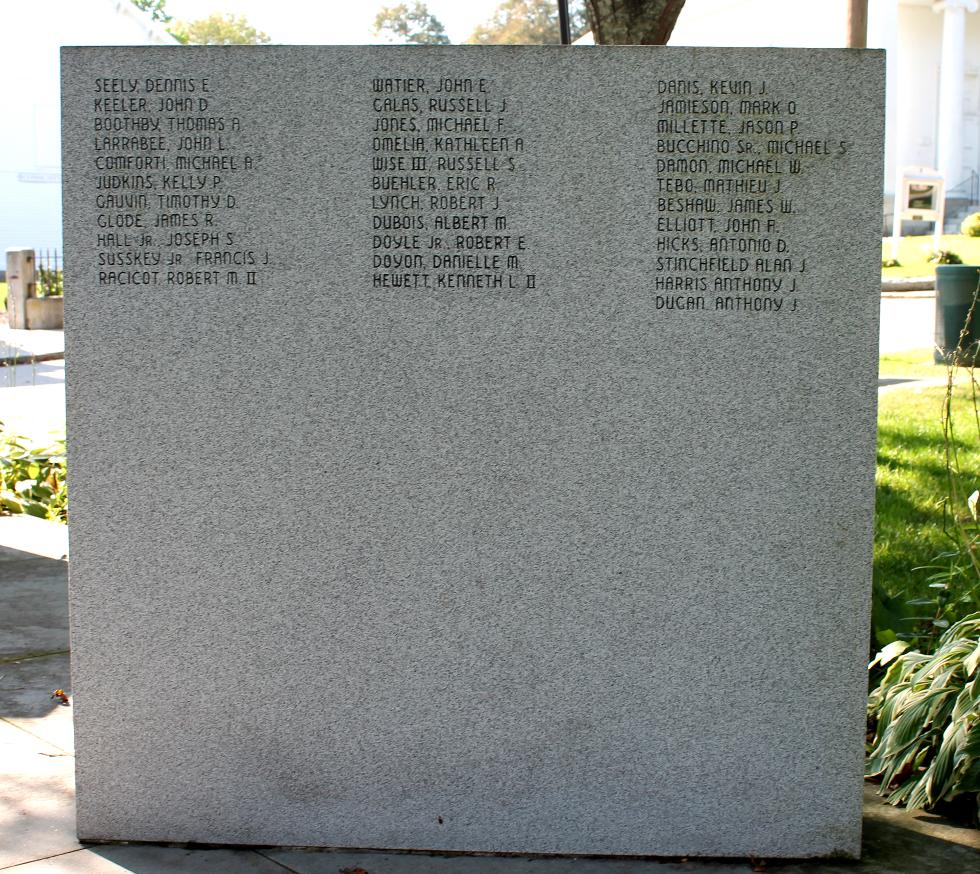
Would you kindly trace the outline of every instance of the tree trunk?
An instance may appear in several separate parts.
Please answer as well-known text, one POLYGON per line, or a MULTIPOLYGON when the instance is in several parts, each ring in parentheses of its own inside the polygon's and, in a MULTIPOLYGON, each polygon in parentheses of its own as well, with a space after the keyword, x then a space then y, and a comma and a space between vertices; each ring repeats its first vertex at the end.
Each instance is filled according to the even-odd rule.
POLYGON ((849 0, 848 11, 848 29, 847 46, 853 48, 867 48, 868 0, 849 0))
POLYGON ((666 45, 678 16, 684 4, 684 0, 586 0, 586 11, 596 44, 666 45))

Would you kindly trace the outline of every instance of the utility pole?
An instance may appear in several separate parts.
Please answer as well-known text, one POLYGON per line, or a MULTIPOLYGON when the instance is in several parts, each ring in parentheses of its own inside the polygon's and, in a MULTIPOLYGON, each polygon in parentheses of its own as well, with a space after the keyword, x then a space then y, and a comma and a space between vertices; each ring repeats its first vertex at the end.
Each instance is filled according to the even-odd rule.
POLYGON ((868 12, 868 0, 848 0, 848 22, 847 47, 854 48, 867 48, 868 12))
POLYGON ((557 0, 558 4, 559 19, 561 39, 561 45, 571 45, 568 5, 567 0, 557 0))

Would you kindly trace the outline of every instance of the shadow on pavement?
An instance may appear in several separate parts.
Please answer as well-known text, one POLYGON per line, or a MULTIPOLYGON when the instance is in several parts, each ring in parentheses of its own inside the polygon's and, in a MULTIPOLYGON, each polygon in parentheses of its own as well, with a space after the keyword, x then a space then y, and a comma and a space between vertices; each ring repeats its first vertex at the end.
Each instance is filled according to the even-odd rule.
POLYGON ((67 563, 4 547, 0 547, 0 717, 35 719, 44 717, 64 706, 50 696, 53 690, 60 688, 70 693, 67 586, 67 563))
POLYGON ((931 823, 916 822, 916 814, 866 799, 860 871, 929 874, 948 874, 980 870, 980 838, 976 830, 940 817, 934 817, 931 823))
POLYGON ((895 385, 912 382, 921 381, 917 378, 913 377, 879 377, 878 382, 878 387, 880 388, 886 386, 895 385))

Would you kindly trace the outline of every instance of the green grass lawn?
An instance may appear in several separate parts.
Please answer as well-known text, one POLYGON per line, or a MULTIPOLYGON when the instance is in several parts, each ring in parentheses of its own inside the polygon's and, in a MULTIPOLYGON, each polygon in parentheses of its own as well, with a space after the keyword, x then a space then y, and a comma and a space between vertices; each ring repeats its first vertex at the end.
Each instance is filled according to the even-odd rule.
POLYGON ((4 310, 6 305, 7 291, 7 284, 4 282, 0 282, 0 310, 4 310))
POLYGON ((933 348, 925 348, 916 350, 887 354, 880 357, 879 362, 879 377, 945 378, 947 372, 944 365, 937 365, 933 363, 933 348))
MULTIPOLYGON (((879 399, 874 568, 875 583, 886 595, 904 600, 934 596, 937 592, 929 587, 930 565, 935 566, 939 554, 955 548, 956 542, 947 534, 943 503, 949 492, 942 428, 942 413, 946 390, 945 385, 936 387, 900 389, 882 394, 879 399)), ((968 371, 958 371, 953 397, 953 424, 961 467, 960 490, 964 498, 980 485, 980 445, 968 371)), ((895 361, 902 356, 888 356, 881 369, 899 375, 911 375, 921 366, 910 353, 906 362, 895 361)), ((943 375, 943 368, 935 368, 930 375, 943 375)), ((965 505, 956 510, 966 513, 965 505)))
MULTIPOLYGON (((901 237, 898 260, 902 266, 882 269, 882 278, 893 279, 915 277, 930 277, 934 275, 935 265, 928 262, 927 258, 934 249, 933 236, 901 237)), ((957 235, 944 235, 941 239, 941 249, 957 253, 965 264, 980 264, 980 237, 968 237, 957 235)), ((882 239, 882 260, 890 259, 892 255, 892 242, 890 237, 882 239)))

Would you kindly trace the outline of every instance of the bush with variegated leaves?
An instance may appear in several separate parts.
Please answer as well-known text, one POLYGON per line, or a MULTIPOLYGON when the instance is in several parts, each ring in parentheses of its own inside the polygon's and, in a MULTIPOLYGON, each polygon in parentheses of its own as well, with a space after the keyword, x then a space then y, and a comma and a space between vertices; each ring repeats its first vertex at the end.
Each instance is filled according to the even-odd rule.
POLYGON ((884 648, 870 665, 887 667, 885 676, 869 697, 868 714, 876 729, 866 763, 866 776, 880 778, 880 793, 892 804, 904 804, 910 809, 930 807, 965 794, 973 795, 976 804, 980 785, 980 613, 973 613, 949 627, 941 637, 933 655, 911 650, 907 641, 895 641, 884 648))

